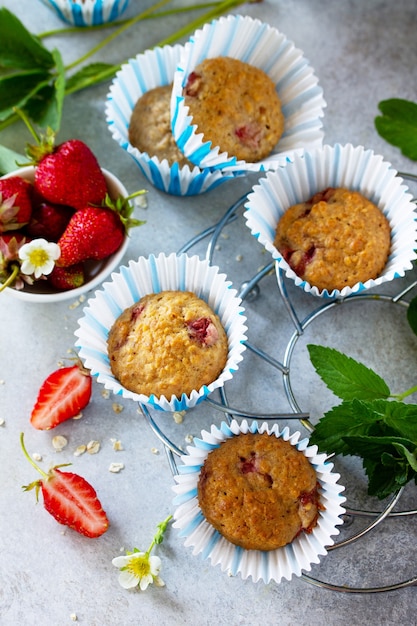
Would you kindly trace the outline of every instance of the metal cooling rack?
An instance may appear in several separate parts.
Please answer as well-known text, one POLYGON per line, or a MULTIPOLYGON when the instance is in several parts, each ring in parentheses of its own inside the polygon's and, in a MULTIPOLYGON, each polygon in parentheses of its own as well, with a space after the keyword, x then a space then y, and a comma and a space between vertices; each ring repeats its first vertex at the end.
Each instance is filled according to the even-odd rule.
MULTIPOLYGON (((245 347, 255 354, 280 373, 290 411, 286 413, 253 413, 230 405, 224 387, 218 390, 219 400, 215 400, 210 396, 204 400, 204 404, 221 413, 229 424, 232 419, 262 420, 266 421, 297 420, 310 434, 314 429, 309 413, 301 411, 291 383, 291 371, 292 359, 295 347, 307 328, 322 316, 336 307, 359 301, 387 302, 391 304, 408 308, 409 302, 405 299, 417 285, 417 280, 395 295, 365 292, 338 299, 324 300, 316 299, 321 304, 301 319, 287 292, 284 274, 274 261, 257 270, 253 276, 242 284, 238 293, 243 303, 256 301, 263 279, 275 272, 278 291, 283 302, 292 327, 292 331, 281 363, 274 357, 247 341, 245 347)), ((401 487, 383 508, 378 511, 350 508, 345 505, 346 511, 343 528, 349 527, 355 518, 363 518, 369 520, 364 528, 346 538, 327 547, 328 552, 347 546, 363 538, 388 518, 408 518, 417 515, 417 509, 394 511, 405 489, 401 487)), ((245 195, 232 205, 219 221, 199 234, 184 245, 177 253, 186 253, 202 242, 207 241, 206 259, 213 264, 219 238, 225 227, 240 219, 247 196, 245 195)), ((371 587, 350 587, 332 583, 302 573, 301 578, 309 584, 337 592, 365 594, 392 591, 417 585, 417 576, 398 582, 386 585, 371 587)), ((175 444, 159 425, 146 405, 139 404, 139 410, 154 433, 164 446, 172 475, 178 474, 177 462, 184 451, 181 447, 175 444)), ((405 173, 398 173, 402 178, 417 183, 417 175, 405 173)))

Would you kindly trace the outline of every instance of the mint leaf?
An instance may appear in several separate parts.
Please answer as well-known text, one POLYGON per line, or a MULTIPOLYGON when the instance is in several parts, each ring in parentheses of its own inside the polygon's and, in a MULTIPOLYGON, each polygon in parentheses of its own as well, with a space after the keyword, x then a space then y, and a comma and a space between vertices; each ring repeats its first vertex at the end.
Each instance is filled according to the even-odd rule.
POLYGON ((360 410, 355 402, 344 401, 339 405, 326 412, 324 416, 320 419, 310 437, 310 444, 317 445, 322 452, 340 454, 350 454, 349 448, 345 441, 345 436, 363 435, 367 435, 373 423, 372 420, 364 420, 360 410))
POLYGON ((386 398, 390 396, 390 391, 384 380, 372 370, 362 364, 334 349, 327 347, 310 344, 307 346, 312 364, 323 381, 332 392, 343 400, 348 400, 359 399, 368 400, 378 398, 386 398))
POLYGON ((47 69, 52 68, 54 64, 53 56, 42 44, 39 39, 31 34, 24 26, 16 16, 5 8, 0 8, 0 67, 6 68, 23 69, 38 69, 42 68, 47 69))
POLYGON ((407 319, 409 324, 412 331, 417 335, 417 297, 416 297, 411 300, 407 309, 407 319))
POLYGON ((403 155, 417 162, 417 104, 411 101, 394 98, 379 102, 378 107, 383 115, 376 117, 374 121, 377 132, 389 143, 399 148, 403 155))

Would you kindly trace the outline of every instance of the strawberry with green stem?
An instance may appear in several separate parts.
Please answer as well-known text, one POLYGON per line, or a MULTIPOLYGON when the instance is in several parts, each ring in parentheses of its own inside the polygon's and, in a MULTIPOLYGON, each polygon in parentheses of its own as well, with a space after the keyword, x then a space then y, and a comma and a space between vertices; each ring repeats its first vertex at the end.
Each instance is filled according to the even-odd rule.
POLYGON ((107 193, 104 203, 100 206, 87 206, 76 211, 71 218, 66 229, 58 242, 61 252, 57 265, 61 267, 67 267, 86 260, 101 260, 108 257, 120 248, 129 229, 143 224, 144 222, 131 217, 133 207, 128 200, 147 192, 140 190, 126 198, 120 197, 114 202, 107 193))
POLYGON ((70 465, 66 464, 57 465, 46 472, 39 467, 29 455, 24 444, 24 434, 21 432, 20 439, 21 446, 25 456, 32 466, 41 474, 41 478, 22 488, 26 491, 35 490, 38 501, 39 491, 42 492, 44 508, 61 524, 68 526, 77 532, 87 537, 96 538, 102 535, 109 527, 108 519, 97 496, 95 489, 83 477, 71 472, 63 472, 58 468, 70 465))

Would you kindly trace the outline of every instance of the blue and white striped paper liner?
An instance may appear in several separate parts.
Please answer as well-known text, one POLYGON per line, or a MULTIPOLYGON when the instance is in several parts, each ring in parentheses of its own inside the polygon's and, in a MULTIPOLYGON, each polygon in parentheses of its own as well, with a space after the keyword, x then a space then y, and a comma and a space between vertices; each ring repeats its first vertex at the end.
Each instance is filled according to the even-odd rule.
POLYGON ((119 18, 129 5, 130 0, 42 0, 43 3, 54 11, 60 19, 70 24, 81 27, 86 26, 100 25, 111 22, 119 18))
POLYGON ((295 48, 294 44, 276 29, 256 19, 240 15, 231 15, 212 21, 196 32, 185 45, 174 79, 171 106, 172 125, 174 137, 180 149, 191 161, 199 166, 223 169, 228 168, 237 171, 264 171, 277 168, 291 160, 294 153, 321 146, 323 141, 322 120, 326 103, 314 72, 301 51, 295 48), (184 105, 183 89, 191 72, 205 59, 228 55, 263 70, 273 81, 280 99, 285 120, 284 133, 271 155, 255 164, 237 160, 235 156, 220 152, 219 147, 211 145, 193 123, 188 107, 184 105))
POLYGON ((271 254, 287 277, 291 279, 306 292, 326 298, 344 297, 385 283, 402 276, 413 267, 412 261, 416 259, 417 237, 416 206, 408 189, 389 163, 371 150, 358 146, 336 144, 335 146, 326 145, 322 148, 295 157, 293 162, 274 172, 270 172, 255 185, 246 200, 244 216, 246 223, 252 234, 271 254), (391 228, 391 250, 386 266, 379 277, 338 290, 328 291, 319 289, 298 277, 281 255, 274 245, 275 233, 278 221, 283 214, 291 205, 305 201, 326 187, 344 187, 361 192, 366 197, 377 205, 389 221, 391 228))
POLYGON ((158 47, 140 54, 123 65, 114 78, 107 97, 105 113, 109 130, 113 138, 133 159, 146 179, 157 188, 166 193, 179 196, 188 196, 201 194, 211 190, 223 183, 234 178, 239 174, 231 171, 225 172, 208 168, 201 169, 196 166, 191 168, 187 165, 181 167, 176 163, 170 166, 166 159, 162 160, 141 151, 129 143, 128 130, 133 109, 138 99, 149 90, 159 86, 164 86, 172 83, 174 75, 183 47, 179 45, 158 47))
POLYGON ((169 411, 185 410, 197 405, 214 390, 224 385, 226 381, 231 379, 243 357, 246 337, 246 317, 236 290, 232 288, 225 274, 219 274, 219 268, 196 256, 180 255, 173 253, 167 256, 162 253, 158 256, 141 257, 136 261, 130 261, 128 266, 121 266, 119 273, 112 273, 111 282, 106 282, 87 303, 75 334, 78 339, 75 344, 79 351, 79 356, 99 382, 114 393, 158 409, 169 411), (220 376, 210 384, 192 392, 189 396, 183 394, 181 398, 138 394, 124 388, 111 372, 107 346, 108 333, 115 320, 127 308, 149 293, 157 293, 166 290, 191 291, 207 302, 214 312, 218 315, 227 334, 229 350, 226 365, 220 376))
POLYGON ((234 419, 230 425, 223 421, 220 427, 212 425, 210 432, 202 430, 201 439, 194 438, 194 446, 187 446, 187 454, 180 456, 183 464, 178 466, 179 474, 174 477, 177 484, 172 488, 176 494, 174 501, 175 509, 173 526, 180 530, 180 536, 186 538, 184 543, 185 547, 193 547, 193 555, 201 554, 202 558, 211 560, 213 566, 220 565, 222 571, 227 571, 234 576, 240 574, 243 580, 251 576, 254 582, 261 580, 268 584, 272 579, 278 583, 284 578, 290 580, 293 575, 300 576, 303 571, 310 571, 312 563, 320 563, 319 557, 327 554, 326 546, 334 545, 332 536, 340 534, 337 526, 342 524, 341 516, 346 512, 342 505, 346 499, 341 493, 345 488, 337 483, 341 475, 333 472, 333 465, 325 454, 317 454, 317 446, 309 446, 308 438, 301 439, 298 431, 291 434, 287 426, 280 431, 277 423, 272 426, 265 422, 259 425, 256 421, 249 423, 245 420, 240 424, 234 419), (278 549, 270 551, 246 550, 231 543, 209 524, 203 515, 198 503, 197 488, 201 468, 210 451, 218 447, 227 439, 248 432, 266 432, 271 436, 281 437, 293 445, 308 458, 317 473, 321 501, 325 508, 319 515, 317 525, 310 534, 302 533, 289 544, 278 549))

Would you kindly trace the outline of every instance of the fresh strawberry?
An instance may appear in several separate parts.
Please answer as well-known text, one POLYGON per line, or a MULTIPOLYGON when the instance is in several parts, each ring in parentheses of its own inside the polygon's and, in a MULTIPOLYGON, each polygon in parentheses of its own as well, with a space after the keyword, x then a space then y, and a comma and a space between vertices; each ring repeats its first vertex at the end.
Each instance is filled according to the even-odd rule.
POLYGON ((77 209, 82 208, 88 204, 101 204, 107 192, 106 180, 97 159, 91 149, 82 141, 78 139, 70 139, 58 145, 55 145, 55 132, 48 127, 45 133, 38 135, 32 126, 30 120, 22 110, 16 110, 23 120, 37 143, 33 145, 27 144, 26 153, 30 160, 30 164, 35 166, 35 178, 34 185, 36 192, 42 196, 46 201, 56 204, 63 204, 77 209))
POLYGON ((0 179, 0 233, 19 229, 29 222, 32 212, 32 184, 26 180, 18 176, 10 176, 12 177, 0 179))
POLYGON ((25 228, 25 232, 32 238, 44 238, 49 241, 57 242, 60 237, 63 233, 74 211, 72 208, 62 205, 56 205, 45 202, 34 207, 30 221, 25 228))
POLYGON ((62 291, 70 290, 82 286, 85 282, 84 264, 79 263, 68 267, 61 267, 55 266, 48 278, 49 283, 56 289, 62 291))
POLYGON ((140 191, 126 198, 119 197, 114 203, 107 194, 104 206, 96 207, 88 206, 75 212, 71 218, 65 231, 58 241, 61 252, 57 265, 67 267, 88 260, 101 260, 109 256, 119 249, 129 228, 144 223, 130 217, 133 208, 129 203, 129 199, 144 192, 140 191))
POLYGON ((89 204, 101 204, 107 192, 107 184, 103 173, 95 156, 89 147, 83 141, 72 139, 62 143, 53 149, 52 153, 45 155, 38 163, 35 169, 35 188, 47 201, 57 204, 61 204, 80 209, 89 204))
POLYGON ((92 390, 92 380, 90 372, 77 363, 76 365, 61 368, 51 373, 41 385, 36 402, 32 410, 30 421, 35 428, 42 430, 48 430, 77 415, 90 401, 92 390))
POLYGON ((97 496, 95 489, 82 477, 72 472, 64 472, 59 469, 63 464, 50 469, 46 474, 31 458, 25 448, 22 433, 21 438, 21 446, 26 457, 35 469, 41 474, 42 478, 24 487, 25 492, 35 488, 37 497, 40 489, 43 496, 44 507, 59 523, 67 526, 87 537, 96 538, 102 535, 109 527, 108 519, 97 496))

